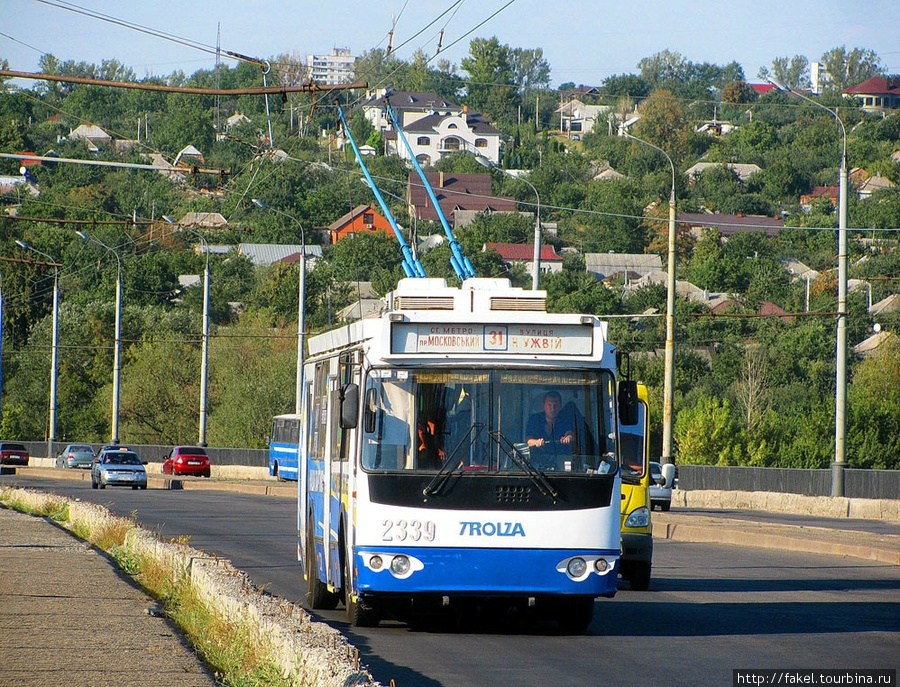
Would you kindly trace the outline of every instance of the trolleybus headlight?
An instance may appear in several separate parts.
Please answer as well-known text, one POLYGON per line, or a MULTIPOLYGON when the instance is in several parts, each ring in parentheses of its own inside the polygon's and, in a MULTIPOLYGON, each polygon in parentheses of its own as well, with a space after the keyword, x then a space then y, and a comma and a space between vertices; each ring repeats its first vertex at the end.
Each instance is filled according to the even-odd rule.
POLYGON ((398 555, 393 557, 390 564, 390 569, 393 574, 397 576, 405 576, 410 570, 410 561, 408 557, 404 555, 398 555))
POLYGON ((368 563, 369 567, 374 571, 380 570, 383 565, 383 561, 381 557, 377 554, 370 557, 368 563))
POLYGON ((580 578, 586 573, 587 565, 584 559, 579 557, 575 557, 570 560, 567 566, 567 573, 573 578, 580 578))
POLYGON ((609 564, 607 560, 603 558, 599 558, 595 561, 594 566, 597 572, 602 573, 606 572, 609 568, 609 564))

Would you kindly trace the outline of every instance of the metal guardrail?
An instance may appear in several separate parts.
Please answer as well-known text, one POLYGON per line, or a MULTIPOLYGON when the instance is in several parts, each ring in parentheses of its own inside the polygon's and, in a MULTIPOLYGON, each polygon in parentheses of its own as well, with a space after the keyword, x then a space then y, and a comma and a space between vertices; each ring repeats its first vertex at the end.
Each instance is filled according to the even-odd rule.
MULTIPOLYGON (((688 490, 711 490, 790 493, 811 496, 830 496, 832 487, 832 470, 826 469, 769 468, 759 467, 678 465, 678 488, 688 490)), ((890 470, 846 469, 844 477, 844 496, 851 498, 878 499, 900 499, 900 471, 890 470)))
MULTIPOLYGON (((230 448, 207 447, 207 451, 213 464, 222 465, 233 465, 255 467, 268 467, 268 451, 264 449, 230 448)), ((172 449, 172 445, 152 445, 121 443, 135 449, 142 458, 150 462, 162 462, 167 453, 172 449)), ((32 456, 45 457, 47 452, 47 442, 24 441, 19 443, 24 445, 32 456)), ((52 459, 71 442, 54 442, 52 459)), ((95 452, 104 444, 92 443, 95 452)))
MULTIPOLYGON (((678 488, 686 490, 712 490, 790 493, 812 496, 831 496, 832 469, 765 468, 761 467, 678 465, 678 488)), ((850 498, 879 499, 900 499, 900 471, 881 470, 846 469, 843 495, 850 498)), ((261 449, 206 447, 213 464, 258 467, 268 467, 268 450, 261 449)), ((126 444, 138 451, 142 458, 151 462, 160 462, 173 446, 126 444)), ((33 456, 46 456, 47 442, 22 442, 33 456)), ((54 446, 54 456, 66 446, 68 442, 56 442, 54 446)), ((104 444, 92 444, 95 451, 104 444)))

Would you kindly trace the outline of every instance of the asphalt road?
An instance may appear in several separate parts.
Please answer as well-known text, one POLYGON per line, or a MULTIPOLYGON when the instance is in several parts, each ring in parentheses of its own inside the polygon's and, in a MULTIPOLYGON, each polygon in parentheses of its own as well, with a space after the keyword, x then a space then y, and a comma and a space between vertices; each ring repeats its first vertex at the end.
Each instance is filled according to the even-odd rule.
MULTIPOLYGON (((593 624, 584 636, 560 635, 553 626, 518 625, 512 618, 470 618, 460 627, 413 628, 398 623, 367 630, 350 630, 340 610, 319 616, 342 631, 360 649, 363 660, 382 684, 434 687, 583 685, 686 685, 731 686, 733 668, 863 668, 896 669, 900 666, 900 568, 861 560, 716 545, 657 540, 650 592, 620 591, 615 599, 598 600, 593 624)), ((4 475, 0 483, 28 486, 100 503, 119 515, 132 515, 165 538, 189 535, 191 546, 226 557, 270 592, 296 601, 302 599, 303 581, 296 559, 294 500, 209 491, 91 490, 88 483, 4 475)))

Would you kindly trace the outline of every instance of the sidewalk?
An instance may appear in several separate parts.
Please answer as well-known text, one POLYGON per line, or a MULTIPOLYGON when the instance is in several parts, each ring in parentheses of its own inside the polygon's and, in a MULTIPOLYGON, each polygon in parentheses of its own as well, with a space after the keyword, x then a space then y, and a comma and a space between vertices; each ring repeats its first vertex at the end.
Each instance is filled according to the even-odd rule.
POLYGON ((157 606, 106 558, 48 520, 0 507, 0 681, 0 685, 45 687, 53 685, 134 687, 211 686, 218 684, 167 619, 149 614, 157 606))
POLYGON ((855 522, 848 520, 838 522, 822 519, 822 523, 829 522, 830 526, 780 524, 768 521, 766 512, 754 512, 747 518, 738 519, 712 513, 695 513, 671 511, 652 513, 654 539, 665 539, 703 543, 713 543, 852 557, 900 566, 900 524, 883 523, 878 533, 855 527, 855 522))

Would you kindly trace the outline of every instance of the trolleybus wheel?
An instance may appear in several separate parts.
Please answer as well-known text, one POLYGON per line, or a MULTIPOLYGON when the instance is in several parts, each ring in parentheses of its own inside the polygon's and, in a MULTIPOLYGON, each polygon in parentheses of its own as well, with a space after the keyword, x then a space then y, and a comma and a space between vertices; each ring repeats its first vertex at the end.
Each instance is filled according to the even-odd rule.
POLYGON ((565 632, 578 633, 584 632, 590 624, 593 617, 594 605, 594 598, 589 596, 575 596, 561 599, 559 606, 559 614, 557 619, 561 629, 565 632))
POLYGON ((630 589, 637 591, 646 591, 649 587, 651 576, 651 564, 647 562, 635 562, 631 570, 629 578, 630 589))

